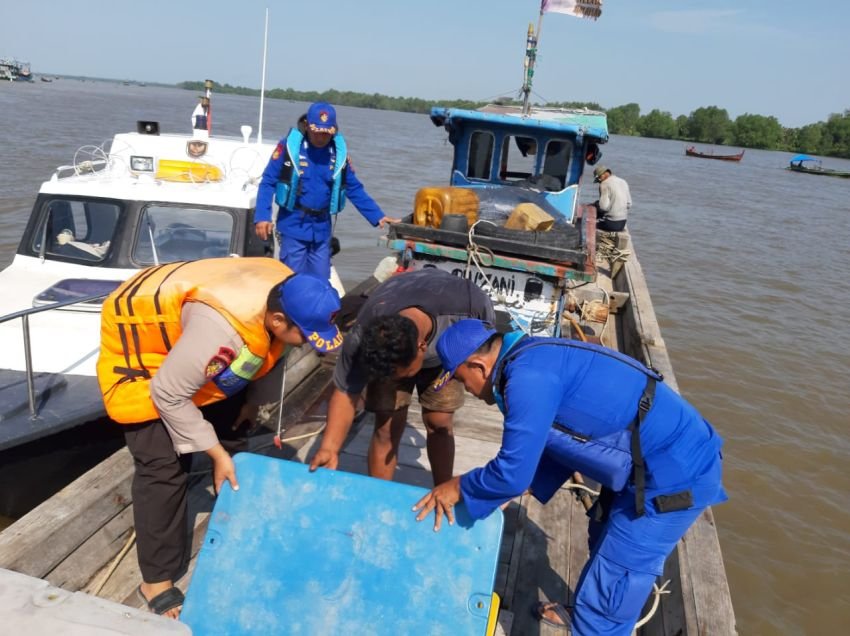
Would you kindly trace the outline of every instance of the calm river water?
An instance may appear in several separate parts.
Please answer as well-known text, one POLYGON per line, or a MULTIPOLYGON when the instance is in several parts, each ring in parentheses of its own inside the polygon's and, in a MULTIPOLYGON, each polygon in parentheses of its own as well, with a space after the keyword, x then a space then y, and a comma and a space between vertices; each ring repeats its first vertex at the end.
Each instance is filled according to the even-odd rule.
MULTIPOLYGON (((604 149, 603 163, 630 183, 634 204, 630 226, 682 392, 712 421, 726 439, 726 486, 732 500, 714 510, 741 634, 834 634, 850 632, 850 426, 850 328, 847 321, 850 292, 850 181, 785 172, 790 154, 749 150, 740 165, 684 157, 683 143, 614 136, 604 149)), ((183 90, 63 80, 50 83, 0 84, 0 265, 10 262, 40 183, 60 164, 69 164, 80 145, 101 143, 117 132, 133 130, 137 119, 158 120, 164 132, 187 132, 196 94, 183 90)), ((417 187, 447 183, 451 150, 444 133, 422 115, 340 108, 339 115, 360 179, 389 215, 409 213, 417 187)), ((344 248, 335 263, 347 284, 363 278, 386 253, 376 245, 378 234, 353 210, 341 216, 338 231, 344 248)), ((214 133, 238 136, 241 123, 257 127, 258 100, 219 94, 213 98, 214 133)), ((272 140, 285 133, 305 107, 302 103, 266 102, 264 139, 272 140)), ((826 159, 828 166, 850 171, 850 162, 826 159)), ((593 198, 592 186, 585 188, 584 199, 593 198)))

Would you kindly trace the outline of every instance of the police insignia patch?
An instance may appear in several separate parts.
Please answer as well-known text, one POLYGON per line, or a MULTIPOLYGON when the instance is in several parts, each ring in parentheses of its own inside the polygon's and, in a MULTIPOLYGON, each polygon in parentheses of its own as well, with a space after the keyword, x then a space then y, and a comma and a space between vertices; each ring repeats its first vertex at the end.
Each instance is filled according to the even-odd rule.
POLYGON ((208 380, 214 378, 223 372, 228 366, 227 360, 219 354, 217 354, 210 359, 206 366, 205 376, 208 380))
POLYGON ((279 143, 276 147, 272 155, 272 160, 277 160, 281 155, 283 150, 282 145, 279 143))

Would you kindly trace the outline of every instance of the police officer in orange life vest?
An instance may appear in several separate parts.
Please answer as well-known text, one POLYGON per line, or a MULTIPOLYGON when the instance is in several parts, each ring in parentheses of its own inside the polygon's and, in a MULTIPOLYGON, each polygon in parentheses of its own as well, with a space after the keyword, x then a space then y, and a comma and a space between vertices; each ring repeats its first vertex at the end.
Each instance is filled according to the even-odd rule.
POLYGON ((360 182, 351 164, 344 137, 338 131, 335 109, 329 103, 317 102, 311 105, 306 115, 306 136, 298 127, 294 128, 278 143, 264 172, 259 186, 254 218, 256 235, 266 241, 274 229, 272 221, 272 199, 277 202, 279 209, 276 226, 281 238, 280 259, 296 272, 312 274, 324 279, 330 278, 332 219, 343 208, 347 197, 372 225, 383 228, 386 223, 399 221, 385 215, 360 182))
POLYGON ((152 612, 177 618, 184 600, 182 592, 174 586, 187 558, 187 461, 189 453, 206 452, 212 460, 216 493, 225 481, 238 491, 234 463, 200 408, 232 396, 253 381, 236 424, 256 418, 257 405, 275 401, 279 396, 281 363, 286 347, 309 343, 323 353, 339 348, 343 338, 331 320, 340 307, 339 296, 326 279, 294 273, 277 260, 266 258, 223 258, 162 265, 143 270, 118 287, 103 303, 100 355, 96 369, 108 416, 125 427, 125 440, 134 460, 133 507, 139 565, 143 580, 137 592, 152 612))

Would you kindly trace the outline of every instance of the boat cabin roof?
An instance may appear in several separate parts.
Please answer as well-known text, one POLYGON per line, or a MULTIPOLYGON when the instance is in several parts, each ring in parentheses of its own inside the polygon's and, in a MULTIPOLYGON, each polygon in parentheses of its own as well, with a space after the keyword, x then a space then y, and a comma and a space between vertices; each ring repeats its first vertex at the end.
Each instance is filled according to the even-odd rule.
POLYGON ((199 139, 189 135, 121 133, 115 135, 108 147, 84 146, 75 153, 73 164, 58 167, 52 177, 41 185, 40 193, 87 197, 96 196, 128 201, 158 201, 248 209, 255 206, 256 186, 274 148, 272 144, 251 143, 238 138, 218 137, 199 139))
POLYGON ((490 104, 478 110, 473 110, 438 107, 431 108, 431 120, 435 125, 446 127, 449 131, 462 129, 467 124, 514 128, 536 133, 544 133, 549 136, 584 137, 596 143, 606 143, 608 139, 607 117, 604 112, 586 110, 533 108, 529 115, 523 115, 519 107, 490 104))
POLYGON ((796 163, 801 164, 804 162, 811 162, 820 165, 822 160, 804 154, 800 154, 793 157, 790 161, 790 163, 796 163))
POLYGON ((583 172, 586 159, 600 156, 598 145, 606 142, 608 138, 606 114, 588 110, 534 109, 530 115, 523 115, 519 107, 491 105, 478 110, 472 110, 438 107, 433 108, 430 116, 433 123, 446 129, 454 149, 451 182, 453 186, 480 188, 509 186, 565 194, 560 199, 550 201, 570 218, 574 213, 575 191, 583 172))
POLYGON ((76 152, 72 165, 60 166, 41 187, 17 254, 86 266, 132 269, 160 263, 231 255, 254 255, 264 253, 265 248, 252 232, 252 211, 256 204, 257 186, 274 147, 270 144, 251 143, 246 139, 139 132, 116 134, 109 146, 84 146, 76 152))

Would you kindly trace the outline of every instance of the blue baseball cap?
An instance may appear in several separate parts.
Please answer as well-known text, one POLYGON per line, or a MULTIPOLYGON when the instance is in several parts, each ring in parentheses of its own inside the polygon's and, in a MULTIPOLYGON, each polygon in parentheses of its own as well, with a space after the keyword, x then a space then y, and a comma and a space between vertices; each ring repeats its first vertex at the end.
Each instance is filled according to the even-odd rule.
POLYGON ((442 363, 443 371, 433 385, 435 391, 441 390, 450 380, 459 366, 497 332, 489 323, 475 319, 464 319, 448 327, 438 339, 436 349, 442 363))
POLYGON ((343 339, 341 332, 334 322, 335 317, 341 306, 339 295, 329 282, 318 277, 306 274, 295 274, 286 280, 281 287, 280 300, 285 316, 300 329, 309 343, 318 351, 324 353, 334 351, 342 345, 343 339))
POLYGON ((334 107, 325 102, 316 102, 311 105, 307 113, 307 122, 309 129, 315 132, 323 132, 333 134, 337 133, 336 113, 334 107))

